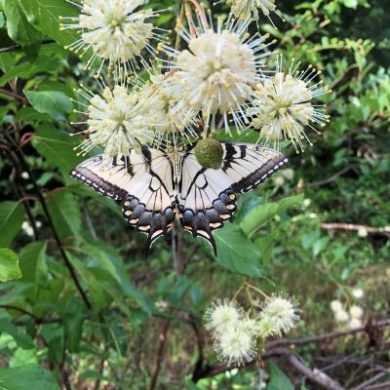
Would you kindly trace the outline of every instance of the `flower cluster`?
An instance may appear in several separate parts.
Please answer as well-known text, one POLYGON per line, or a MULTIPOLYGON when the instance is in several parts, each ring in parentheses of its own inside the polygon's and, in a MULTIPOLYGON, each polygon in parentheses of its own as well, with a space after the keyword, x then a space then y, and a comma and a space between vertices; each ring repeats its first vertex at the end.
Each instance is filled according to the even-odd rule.
POLYGON ((299 318, 298 311, 293 302, 286 298, 277 295, 273 295, 262 302, 261 310, 252 311, 254 310, 245 311, 242 306, 233 301, 229 301, 225 300, 216 302, 206 311, 205 316, 206 328, 211 332, 214 342, 214 347, 220 358, 228 365, 234 365, 239 366, 254 359, 257 353, 258 345, 268 337, 279 336, 294 328, 299 318))
POLYGON ((146 0, 66 0, 80 8, 80 16, 62 17, 62 28, 77 30, 81 37, 68 47, 86 59, 86 67, 94 69, 108 81, 97 94, 84 89, 82 94, 88 101, 81 113, 86 119, 79 123, 89 127, 84 133, 88 137, 79 148, 83 154, 95 146, 103 147, 109 155, 128 154, 130 149, 146 144, 159 147, 167 143, 176 145, 196 142, 221 129, 230 135, 235 131, 240 133, 251 129, 259 134, 258 142, 279 144, 282 140, 289 140, 297 150, 303 149, 304 140, 309 141, 306 129, 324 125, 328 118, 321 107, 314 104, 314 99, 327 91, 319 80, 319 73, 310 66, 306 71, 284 70, 279 61, 275 72, 269 71, 267 63, 273 56, 267 37, 259 33, 249 34, 251 21, 259 19, 259 12, 267 17, 276 8, 274 0, 226 0, 231 7, 230 18, 223 24, 218 22, 216 27, 211 27, 201 5, 195 0, 188 3, 186 7, 194 6, 198 16, 197 23, 192 19, 191 12, 185 12, 189 31, 184 26, 183 20, 178 15, 177 30, 183 44, 169 45, 163 29, 153 27, 152 20, 159 14, 146 6, 146 0), (147 73, 138 78, 137 72, 147 69, 147 73), (106 73, 105 64, 109 67, 106 73), (157 41, 157 47, 152 46, 157 41))
MULTIPOLYGON (((353 304, 348 307, 338 300, 334 300, 330 303, 330 307, 333 312, 335 320, 340 325, 344 328, 352 329, 357 328, 363 325, 362 319, 363 319, 364 312, 363 308, 359 305, 353 304)), ((362 298, 364 294, 363 290, 359 289, 354 289, 351 294, 357 299, 362 298)))

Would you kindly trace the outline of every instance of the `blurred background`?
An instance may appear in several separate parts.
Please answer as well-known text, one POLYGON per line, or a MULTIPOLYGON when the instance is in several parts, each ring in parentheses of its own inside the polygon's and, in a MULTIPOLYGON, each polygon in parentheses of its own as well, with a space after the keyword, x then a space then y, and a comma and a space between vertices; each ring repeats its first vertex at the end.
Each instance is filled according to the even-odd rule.
MULTIPOLYGON (((233 371, 219 365, 209 338, 202 326, 202 314, 214 299, 232 297, 245 280, 267 292, 283 292, 293 296, 302 310, 300 325, 287 337, 304 340, 293 348, 306 365, 318 369, 347 389, 390 389, 389 344, 390 257, 389 134, 390 82, 390 4, 388 0, 277 1, 278 13, 260 19, 260 31, 278 40, 275 46, 283 56, 285 64, 298 63, 303 70, 311 63, 322 72, 321 77, 333 91, 322 98, 332 119, 320 135, 308 130, 313 145, 298 155, 292 147, 283 150, 291 163, 259 189, 241 196, 235 221, 216 233, 218 257, 203 242, 181 234, 178 256, 172 256, 170 238, 158 240, 145 260, 145 237, 125 226, 119 206, 70 179, 69 171, 84 158, 77 156, 72 148, 81 142, 70 122, 78 119, 75 89, 83 82, 91 91, 99 91, 93 76, 84 70, 79 58, 62 48, 76 39, 74 32, 59 31, 59 16, 77 15, 77 8, 62 0, 1 0, 0 5, 0 208, 0 313, 0 385, 8 389, 154 389, 321 389, 282 355, 233 371), (307 341, 308 336, 317 337, 335 331, 332 337, 307 341), (249 232, 242 229, 243 221, 250 221, 254 229, 249 232)), ((206 4, 215 17, 229 13, 224 1, 206 4)), ((174 28, 174 12, 163 12, 157 22, 163 28, 174 28)), ((172 6, 177 13, 180 5, 169 1, 149 1, 154 10, 172 6)))

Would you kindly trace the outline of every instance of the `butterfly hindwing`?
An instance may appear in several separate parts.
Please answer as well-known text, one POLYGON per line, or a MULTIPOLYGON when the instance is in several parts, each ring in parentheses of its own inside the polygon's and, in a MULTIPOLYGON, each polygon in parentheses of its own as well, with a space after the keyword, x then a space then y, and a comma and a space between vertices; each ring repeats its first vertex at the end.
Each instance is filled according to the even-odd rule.
POLYGON ((76 167, 72 172, 73 177, 85 183, 102 194, 117 200, 123 201, 123 212, 126 220, 133 227, 148 234, 149 241, 153 241, 172 228, 174 221, 173 191, 174 186, 173 179, 173 166, 168 156, 160 150, 143 147, 141 152, 131 151, 129 157, 113 158, 104 154, 88 159, 76 167))
POLYGON ((223 226, 224 221, 229 220, 233 215, 236 209, 236 193, 244 192, 256 187, 268 177, 282 167, 288 161, 283 155, 275 150, 255 145, 243 144, 221 143, 224 151, 221 169, 204 169, 197 161, 193 149, 188 150, 182 157, 181 166, 181 178, 179 186, 179 209, 183 228, 195 236, 200 236, 208 240, 216 248, 212 235, 212 231, 223 226))

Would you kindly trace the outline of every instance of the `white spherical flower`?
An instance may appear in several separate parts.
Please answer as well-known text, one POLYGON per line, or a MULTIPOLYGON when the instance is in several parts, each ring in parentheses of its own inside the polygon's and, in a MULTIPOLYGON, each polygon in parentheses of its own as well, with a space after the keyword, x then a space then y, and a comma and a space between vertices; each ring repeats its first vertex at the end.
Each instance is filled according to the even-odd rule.
POLYGON ((29 179, 29 175, 27 171, 23 171, 21 174, 21 178, 25 180, 28 180, 29 179))
POLYGON ((84 114, 88 116, 86 123, 89 127, 84 133, 88 135, 88 139, 83 142, 80 146, 81 154, 85 154, 95 146, 99 146, 104 147, 105 152, 111 156, 116 156, 120 154, 128 155, 131 148, 137 147, 141 144, 150 142, 153 138, 153 134, 148 125, 148 120, 142 116, 142 110, 140 109, 138 96, 136 92, 128 93, 127 87, 116 85, 112 91, 107 87, 103 90, 102 95, 93 95, 91 96, 87 110, 84 114))
POLYGON ((352 290, 352 294, 354 298, 359 299, 363 298, 364 295, 364 291, 360 288, 356 288, 352 290))
POLYGON ((330 309, 331 307, 332 311, 336 312, 342 310, 343 310, 343 304, 338 300, 333 300, 330 304, 330 309))
POLYGON ((262 317, 261 319, 257 321, 256 328, 256 335, 259 337, 264 339, 275 334, 274 326, 273 321, 272 321, 267 317, 262 317))
POLYGON ((280 175, 274 178, 274 182, 277 187, 280 187, 284 185, 285 184, 285 180, 282 175, 281 177, 280 175))
POLYGON ((195 38, 184 36, 188 41, 189 50, 179 51, 169 48, 165 49, 171 57, 173 76, 170 81, 171 94, 177 98, 176 110, 180 111, 184 105, 195 110, 201 110, 207 127, 217 113, 221 114, 225 123, 225 130, 229 132, 228 114, 232 114, 236 125, 240 127, 244 126, 243 120, 234 112, 239 111, 243 113, 247 103, 253 96, 253 87, 259 81, 257 72, 261 66, 261 58, 265 54, 259 54, 265 47, 263 37, 254 37, 248 42, 244 33, 248 22, 243 22, 234 30, 223 30, 219 27, 217 32, 207 29, 195 38))
POLYGON ((169 94, 169 88, 165 88, 173 74, 167 74, 165 75, 151 76, 150 81, 144 84, 139 94, 140 106, 142 106, 143 115, 148 119, 150 127, 155 131, 155 140, 158 144, 171 138, 176 144, 176 139, 180 137, 189 140, 197 138, 196 126, 197 124, 197 111, 187 107, 183 107, 177 111, 174 108, 177 102, 173 96, 169 94))
POLYGON ((354 318, 360 319, 363 315, 364 311, 363 310, 360 306, 354 305, 352 305, 349 310, 350 315, 353 319, 354 318))
POLYGON ((313 98, 326 92, 325 88, 318 88, 317 84, 311 86, 310 82, 318 73, 310 67, 309 70, 302 73, 297 77, 279 71, 272 77, 257 85, 255 92, 255 97, 252 101, 252 106, 247 110, 246 115, 252 117, 251 125, 256 129, 260 129, 260 137, 267 142, 272 141, 278 144, 282 139, 287 139, 291 141, 295 148, 303 150, 303 140, 307 140, 311 144, 305 132, 306 125, 317 132, 312 123, 324 126, 329 117, 323 113, 321 109, 312 104, 313 98))
POLYGON ((281 335, 287 332, 294 327, 299 319, 298 311, 294 304, 289 300, 280 296, 274 295, 267 299, 260 315, 260 320, 266 318, 272 325, 274 331, 272 332, 276 335, 281 335))
POLYGON ((351 329, 355 329, 361 327, 363 324, 361 320, 357 318, 352 318, 348 323, 348 328, 351 329))
POLYGON ((79 17, 63 17, 62 29, 75 29, 79 30, 81 34, 81 38, 68 47, 76 52, 80 52, 82 57, 90 48, 93 53, 88 63, 87 67, 93 63, 96 58, 100 58, 104 61, 108 61, 110 66, 121 65, 129 66, 134 69, 136 62, 136 57, 141 56, 141 51, 145 48, 151 49, 149 45, 150 40, 154 35, 152 23, 148 23, 145 21, 155 15, 151 9, 139 9, 139 7, 145 4, 145 0, 81 0, 80 5, 71 0, 66 0, 82 9, 79 17))
POLYGON ((34 236, 34 230, 31 225, 28 221, 24 221, 21 227, 23 231, 27 236, 32 237, 34 236))
POLYGON ((207 310, 205 314, 206 327, 212 331, 213 331, 215 336, 223 333, 236 327, 239 322, 243 320, 243 312, 242 308, 237 306, 234 302, 230 302, 226 300, 222 301, 219 301, 207 310))
POLYGON ((256 354, 256 340, 253 336, 253 334, 242 322, 238 322, 235 326, 228 327, 223 333, 222 332, 216 340, 214 346, 221 360, 225 361, 228 366, 232 365, 239 366, 246 362, 252 361, 256 354))
POLYGON ((276 9, 275 0, 228 0, 227 3, 231 5, 231 12, 235 17, 243 19, 250 19, 259 20, 259 14, 258 10, 260 9, 265 16, 269 16, 270 12, 272 12, 276 9))
POLYGON ((334 312, 336 322, 343 323, 349 321, 350 318, 347 312, 343 309, 339 310, 334 312))

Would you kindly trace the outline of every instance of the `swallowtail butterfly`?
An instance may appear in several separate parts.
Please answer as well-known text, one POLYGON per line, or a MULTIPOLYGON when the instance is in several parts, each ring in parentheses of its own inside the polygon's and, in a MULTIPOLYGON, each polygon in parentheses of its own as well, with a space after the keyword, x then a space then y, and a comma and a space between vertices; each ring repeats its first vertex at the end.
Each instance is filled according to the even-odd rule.
POLYGON ((225 221, 231 219, 236 209, 236 193, 245 192, 254 188, 285 164, 287 160, 282 154, 274 150, 257 145, 229 143, 222 143, 223 157, 221 169, 205 169, 197 162, 193 146, 181 151, 160 150, 143 146, 140 151, 131 150, 129 156, 113 157, 103 154, 87 159, 75 168, 71 173, 74 178, 86 184, 103 195, 122 202, 124 215, 129 225, 142 232, 147 233, 149 245, 172 229, 176 219, 180 222, 184 229, 195 237, 199 236, 208 240, 215 250, 215 243, 211 231, 222 227, 225 221))

